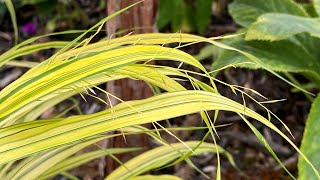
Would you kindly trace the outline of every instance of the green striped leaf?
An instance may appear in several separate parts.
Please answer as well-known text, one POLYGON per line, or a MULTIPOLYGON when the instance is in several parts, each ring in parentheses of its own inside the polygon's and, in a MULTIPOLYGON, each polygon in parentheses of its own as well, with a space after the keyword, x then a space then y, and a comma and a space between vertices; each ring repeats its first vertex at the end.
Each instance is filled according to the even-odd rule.
POLYGON ((132 180, 156 180, 154 179, 161 180, 182 180, 182 179, 176 176, 170 175, 144 175, 142 176, 136 176, 129 179, 132 180))
MULTIPOLYGON (((203 142, 191 141, 189 142, 185 142, 185 144, 178 143, 162 146, 159 147, 146 152, 130 160, 120 167, 115 170, 110 174, 106 178, 106 180, 118 179, 120 180, 133 178, 147 171, 161 167, 167 164, 189 152, 191 150, 188 148, 193 148, 197 147, 190 156, 198 155, 205 152, 212 152, 216 153, 216 145, 203 142), (200 145, 199 147, 199 143, 201 143, 200 145)), ((223 154, 225 152, 222 148, 218 147, 218 151, 223 154)))
POLYGON ((10 123, 20 111, 28 111, 42 102, 59 95, 55 93, 61 89, 75 89, 71 87, 73 83, 82 81, 86 78, 122 67, 140 61, 147 61, 151 59, 159 60, 163 59, 172 60, 177 60, 197 67, 205 71, 202 65, 198 61, 188 54, 178 50, 157 46, 129 46, 98 54, 93 54, 92 56, 80 57, 74 60, 64 61, 57 61, 49 67, 47 65, 48 62, 41 64, 4 89, 0 93, 0 119, 2 120, 1 124, 10 123), (126 55, 122 53, 126 51, 126 55))
POLYGON ((42 174, 38 179, 47 179, 54 176, 72 169, 84 164, 88 163, 88 162, 101 157, 110 155, 111 154, 117 154, 126 153, 139 150, 142 148, 108 148, 110 149, 99 150, 81 154, 69 158, 61 161, 53 166, 42 174))
POLYGON ((104 132, 113 130, 129 126, 166 119, 202 111, 203 109, 208 110, 224 110, 242 113, 259 121, 274 130, 290 143, 299 152, 299 150, 290 139, 283 134, 280 130, 263 117, 251 110, 229 99, 215 93, 199 91, 179 91, 156 96, 143 100, 122 103, 111 109, 106 110, 96 114, 70 117, 66 119, 61 119, 54 122, 33 128, 23 127, 26 129, 22 131, 18 128, 25 125, 21 124, 1 129, 5 136, 1 135, 0 144, 0 157, 1 155, 0 164, 8 163, 13 160, 17 159, 58 146, 65 145, 72 142, 104 132))
POLYGON ((87 140, 83 140, 76 143, 43 152, 27 158, 22 161, 12 169, 10 171, 3 179, 19 180, 20 179, 36 179, 47 170, 49 169, 56 164, 75 153, 87 146, 91 144, 95 143, 103 139, 105 139, 105 137, 95 137, 87 140))
POLYGON ((9 61, 21 56, 31 54, 39 51, 48 49, 53 48, 62 48, 68 44, 70 42, 58 41, 50 41, 52 42, 39 43, 26 46, 20 48, 14 51, 14 53, 10 54, 10 56, 5 59, 3 59, 0 63, 0 67, 9 61))

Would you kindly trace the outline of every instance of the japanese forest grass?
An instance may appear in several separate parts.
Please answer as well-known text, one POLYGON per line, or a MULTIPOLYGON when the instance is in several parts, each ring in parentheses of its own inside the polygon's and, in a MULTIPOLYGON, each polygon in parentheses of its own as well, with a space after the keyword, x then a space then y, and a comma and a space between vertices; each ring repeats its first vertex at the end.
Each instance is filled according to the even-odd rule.
MULTIPOLYGON (((75 162, 79 165, 86 162, 84 157, 98 157, 132 151, 138 149, 105 149, 80 156, 71 156, 76 152, 85 147, 98 141, 122 134, 107 135, 106 132, 119 131, 125 134, 136 133, 146 133, 163 145, 149 151, 125 163, 105 178, 122 177, 138 178, 143 172, 161 167, 180 157, 176 163, 184 159, 191 165, 196 168, 187 157, 204 152, 212 152, 224 154, 232 161, 230 155, 217 145, 201 141, 193 142, 181 142, 177 144, 168 144, 156 133, 143 129, 139 125, 151 122, 157 124, 158 121, 194 113, 200 113, 208 127, 208 131, 215 142, 214 130, 216 131, 214 123, 209 117, 207 111, 230 111, 239 114, 279 163, 282 164, 263 137, 245 117, 249 117, 269 127, 280 135, 298 151, 318 176, 316 171, 308 160, 288 137, 269 121, 272 113, 266 110, 270 116, 266 118, 258 114, 245 106, 219 94, 215 86, 216 79, 212 78, 203 66, 192 56, 180 50, 179 47, 200 42, 209 42, 221 48, 237 50, 210 39, 188 34, 164 34, 156 33, 137 35, 130 35, 89 44, 92 37, 79 41, 85 37, 86 33, 102 26, 105 21, 126 9, 106 18, 71 42, 54 42, 50 44, 29 45, 41 36, 24 41, 0 56, 0 64, 4 65, 12 60, 23 55, 52 47, 61 48, 56 54, 36 66, 32 64, 27 64, 31 69, 18 79, 3 89, 0 94, 0 179, 41 179, 51 177, 61 172, 58 167, 64 167, 66 171, 73 167, 69 162, 75 162), (165 92, 142 100, 129 101, 113 106, 110 101, 110 97, 118 98, 98 87, 99 84, 125 78, 138 79, 146 82, 155 87, 161 88, 165 92), (94 114, 73 116, 66 118, 57 118, 42 120, 36 120, 43 112, 75 94, 79 94, 85 98, 83 94, 95 97, 109 105, 109 109, 94 114), (199 69, 202 73, 197 73, 179 68, 149 65, 144 62, 170 60, 191 65, 199 69), (207 85, 193 77, 194 73, 209 78, 211 84, 207 85), (189 91, 179 83, 181 79, 188 80, 194 89, 189 91), (95 91, 102 91, 108 96, 107 101, 97 97, 95 91), (163 46, 172 43, 179 43, 178 47, 172 48, 163 46), (166 160, 160 157, 166 151, 166 160)), ((225 84, 238 93, 246 94, 238 87, 225 84)), ((239 52, 256 61, 254 56, 241 51, 239 52)), ((217 179, 220 179, 220 161, 217 170, 217 179)), ((163 175, 170 180, 178 177, 163 175)))

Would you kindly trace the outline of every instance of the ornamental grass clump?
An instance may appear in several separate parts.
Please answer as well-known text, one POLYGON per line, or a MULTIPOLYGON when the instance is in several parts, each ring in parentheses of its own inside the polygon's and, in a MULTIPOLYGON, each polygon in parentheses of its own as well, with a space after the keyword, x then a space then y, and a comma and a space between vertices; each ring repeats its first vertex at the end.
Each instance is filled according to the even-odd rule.
MULTIPOLYGON (((235 166, 231 155, 222 148, 217 145, 215 137, 216 129, 215 120, 210 118, 207 111, 229 111, 237 113, 247 124, 285 170, 286 169, 260 133, 246 118, 250 117, 275 131, 294 147, 309 164, 313 168, 311 164, 288 137, 269 121, 273 113, 266 109, 269 115, 267 119, 245 106, 219 94, 214 83, 219 82, 228 86, 234 91, 255 99, 243 92, 241 87, 229 85, 212 78, 203 66, 192 56, 180 50, 181 47, 201 42, 207 42, 222 48, 238 51, 215 40, 220 38, 208 38, 187 34, 178 33, 170 34, 155 33, 132 35, 90 43, 93 36, 86 37, 87 33, 93 31, 99 31, 107 20, 128 9, 132 5, 104 19, 71 42, 54 42, 35 44, 29 44, 42 37, 35 37, 22 42, 0 56, 0 65, 13 64, 33 67, 21 77, 3 89, 0 94, 0 179, 45 179, 60 174, 71 176, 67 171, 91 160, 102 156, 134 151, 141 149, 137 148, 102 149, 78 155, 73 155, 78 151, 101 140, 119 136, 140 133, 145 133, 162 145, 146 152, 125 163, 105 178, 108 179, 140 179, 149 178, 180 179, 171 175, 164 175, 158 176, 142 174, 150 170, 175 164, 184 160, 193 167, 197 169, 188 157, 205 152, 212 152, 218 154, 217 179, 220 179, 220 167, 219 154, 225 155, 231 163, 235 166), (181 141, 175 136, 181 143, 169 144, 159 136, 158 131, 165 131, 170 133, 170 128, 163 128, 158 121, 199 112, 209 131, 201 141, 181 141), (106 94, 107 99, 97 98, 110 106, 110 108, 94 114, 39 120, 40 115, 48 109, 76 94, 85 95, 96 97, 96 91, 100 91, 106 94), (143 80, 153 86, 162 89, 163 93, 142 100, 128 101, 123 101, 97 85, 124 78, 143 80), (59 48, 59 51, 46 60, 39 64, 33 64, 17 61, 17 57, 48 48, 59 48), (195 72, 177 67, 160 66, 145 64, 150 61, 161 61, 164 60, 175 61, 197 67, 202 72, 195 72), (153 123, 162 128, 156 130, 149 130, 141 126, 146 123, 153 123), (194 89, 188 90, 179 83, 181 79, 189 81, 194 89), (199 75, 209 79, 210 84, 206 84, 196 79, 193 75, 199 75), (110 97, 119 99, 121 103, 117 105, 112 105, 110 97), (215 143, 204 142, 209 134, 215 143), (172 43, 180 44, 173 48, 163 46, 172 43)), ((256 62, 255 58, 249 54, 239 51, 256 62)), ((74 33, 78 31, 68 31, 62 33, 74 33)))

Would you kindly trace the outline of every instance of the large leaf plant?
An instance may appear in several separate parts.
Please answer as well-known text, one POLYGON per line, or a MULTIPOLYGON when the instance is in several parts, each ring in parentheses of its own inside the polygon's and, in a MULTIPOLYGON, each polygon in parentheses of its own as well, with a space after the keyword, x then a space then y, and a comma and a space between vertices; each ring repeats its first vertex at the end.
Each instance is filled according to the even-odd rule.
MULTIPOLYGON (((229 11, 236 23, 243 27, 238 33, 244 33, 244 35, 224 41, 229 45, 252 54, 260 60, 259 62, 254 62, 242 55, 231 51, 222 51, 218 56, 211 68, 218 69, 232 63, 236 66, 256 69, 261 68, 273 71, 281 72, 291 80, 291 82, 300 83, 289 73, 298 73, 304 76, 311 81, 313 87, 320 88, 320 53, 319 49, 320 45, 320 0, 313 0, 312 3, 301 4, 291 0, 235 0, 229 6, 229 11)), ((315 166, 318 172, 320 171, 320 135, 319 131, 320 119, 320 108, 319 106, 320 98, 319 94, 315 99, 307 93, 306 95, 313 103, 306 125, 301 147, 301 151, 308 157, 315 166)), ((307 165, 307 163, 300 156, 298 165, 299 171, 299 178, 304 179, 319 179, 307 165)))
MULTIPOLYGON (((83 148, 104 139, 116 136, 140 133, 145 133, 156 140, 161 146, 146 152, 125 163, 105 178, 108 179, 180 179, 171 175, 140 175, 150 170, 174 164, 184 160, 192 166, 197 169, 187 157, 204 152, 215 152, 219 161, 219 153, 225 154, 233 165, 232 156, 216 144, 214 133, 216 131, 214 122, 208 115, 208 111, 231 111, 240 115, 254 133, 281 165, 285 168, 263 137, 246 117, 256 120, 278 133, 297 150, 318 176, 318 172, 290 139, 267 119, 247 107, 219 94, 215 86, 216 79, 212 78, 203 66, 192 56, 180 50, 180 47, 200 42, 209 42, 219 47, 238 51, 254 61, 258 60, 253 56, 215 41, 215 38, 207 38, 186 34, 163 34, 159 33, 136 35, 104 40, 89 44, 93 36, 85 37, 88 32, 101 30, 104 22, 131 7, 132 5, 105 18, 71 42, 57 42, 29 44, 44 36, 31 38, 17 45, 0 56, 0 65, 21 65, 32 68, 21 77, 0 91, 0 179, 45 179, 60 174, 73 178, 67 171, 77 166, 99 157, 109 155, 115 158, 113 154, 138 150, 137 148, 117 149, 102 149, 78 155, 73 155, 83 148), (162 130, 170 133, 169 129, 149 130, 139 125, 146 123, 153 123, 162 128, 157 122, 163 120, 193 113, 200 113, 207 126, 207 134, 204 139, 210 134, 214 143, 207 143, 202 140, 169 144, 159 136, 158 131, 162 130), (142 80, 156 87, 160 88, 165 92, 146 99, 126 102, 120 100, 120 104, 113 106, 109 97, 118 98, 97 86, 100 84, 123 78, 128 78, 142 80), (110 108, 95 114, 71 116, 66 118, 38 119, 43 112, 75 94, 92 96, 108 104, 110 108), (16 60, 18 57, 48 48, 59 48, 59 51, 46 60, 39 64, 21 62, 16 60), (178 67, 158 66, 146 64, 145 62, 167 60, 188 64, 197 68, 202 72, 194 72, 178 67), (188 90, 179 83, 181 79, 189 81, 194 89, 188 90), (194 78, 195 74, 208 78, 211 83, 208 85, 194 78), (103 100, 95 95, 96 90, 106 93, 107 99, 103 100), (172 43, 180 44, 173 49, 163 45, 172 43), (117 132, 109 135, 108 132, 117 132)), ((247 94, 240 88, 225 84, 237 92, 247 94)), ((220 161, 217 167, 217 179, 220 179, 220 161)), ((69 31, 64 33, 78 33, 78 31, 69 31)), ((267 108, 268 114, 273 115, 267 108)))

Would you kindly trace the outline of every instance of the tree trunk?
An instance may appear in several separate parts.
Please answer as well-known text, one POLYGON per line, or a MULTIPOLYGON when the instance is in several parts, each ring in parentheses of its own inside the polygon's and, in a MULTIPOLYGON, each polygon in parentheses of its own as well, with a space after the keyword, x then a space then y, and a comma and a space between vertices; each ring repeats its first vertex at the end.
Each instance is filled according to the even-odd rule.
MULTIPOLYGON (((155 8, 157 4, 156 0, 145 0, 145 1, 123 13, 119 16, 107 22, 107 31, 108 37, 112 38, 112 35, 118 30, 129 30, 125 34, 130 32, 137 33, 143 33, 152 32, 156 29, 154 28, 155 12, 156 12, 155 8)), ((132 100, 143 99, 151 96, 152 92, 150 88, 147 84, 142 81, 133 80, 129 79, 124 79, 122 80, 115 81, 107 83, 107 91, 125 101, 128 100, 132 100)), ((114 138, 101 142, 103 146, 108 148, 115 147, 148 147, 150 146, 146 135, 131 135, 125 137, 121 136, 114 138)), ((106 4, 107 6, 106 10, 107 16, 117 11, 122 8, 126 7, 140 0, 106 0, 106 4)), ((120 165, 111 158, 107 156, 104 163, 106 166, 104 169, 108 175, 112 171, 120 165)), ((125 162, 138 154, 139 153, 129 153, 116 156, 121 162, 125 162)), ((119 103, 115 98, 111 98, 112 105, 119 103)), ((151 125, 146 125, 144 126, 148 127, 151 125)))

